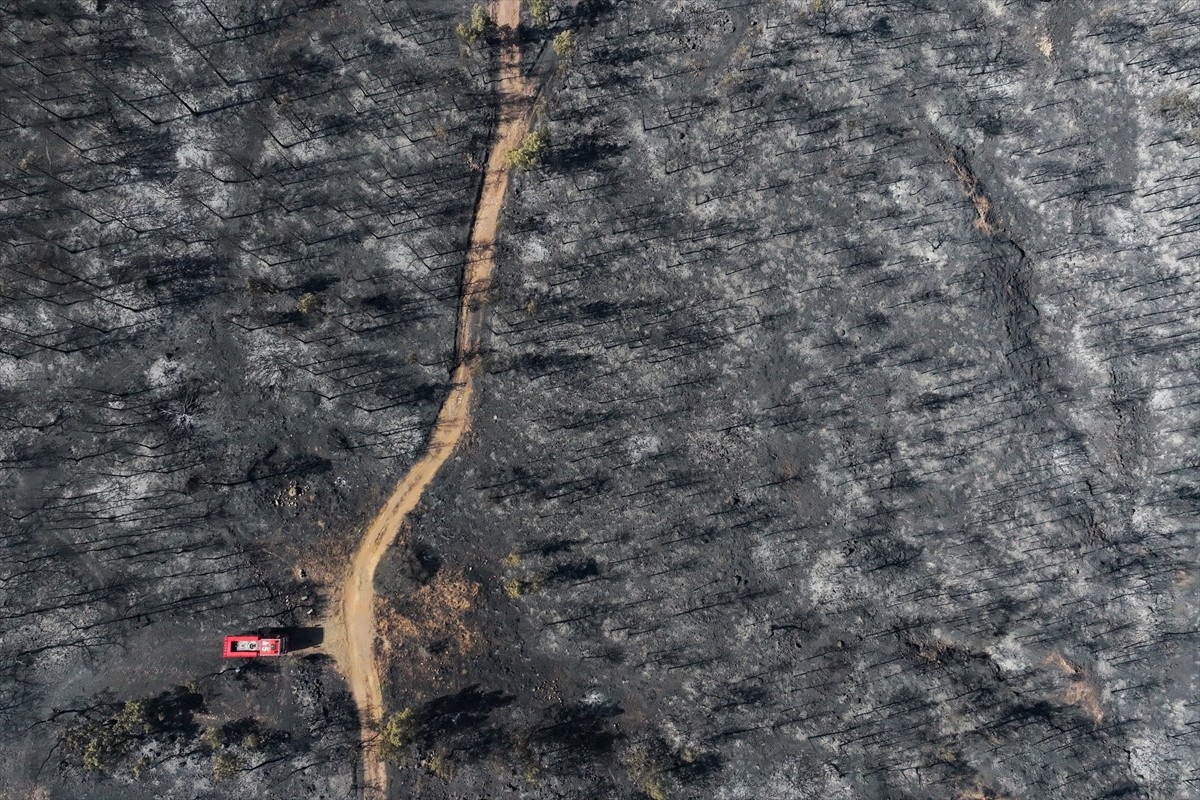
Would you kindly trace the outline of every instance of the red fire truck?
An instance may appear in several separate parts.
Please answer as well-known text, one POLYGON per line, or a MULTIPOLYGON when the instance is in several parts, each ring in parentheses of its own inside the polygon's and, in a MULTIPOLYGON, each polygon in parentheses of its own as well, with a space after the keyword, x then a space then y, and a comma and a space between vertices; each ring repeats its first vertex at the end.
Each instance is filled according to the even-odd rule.
POLYGON ((224 640, 223 658, 242 658, 277 657, 287 652, 287 637, 283 635, 275 636, 263 636, 253 634, 239 635, 226 636, 224 640))

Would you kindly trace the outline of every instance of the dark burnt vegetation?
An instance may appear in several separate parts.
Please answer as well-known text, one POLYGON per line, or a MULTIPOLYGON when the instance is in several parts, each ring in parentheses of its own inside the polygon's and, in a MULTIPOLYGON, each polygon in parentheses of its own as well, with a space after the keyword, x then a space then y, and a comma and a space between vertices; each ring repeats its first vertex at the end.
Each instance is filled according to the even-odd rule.
POLYGON ((53 723, 59 728, 58 740, 68 774, 75 770, 120 782, 137 781, 161 775, 163 770, 208 762, 213 779, 227 782, 239 773, 256 771, 270 764, 290 759, 307 749, 307 743, 293 741, 292 735, 256 717, 245 716, 222 720, 220 712, 215 715, 206 693, 212 694, 215 682, 210 678, 201 683, 193 682, 145 698, 116 701, 102 695, 86 709, 57 711, 53 723))
POLYGON ((808 0, 743 5, 623 3, 530 4, 521 31, 497 31, 467 3, 209 3, 27 3, 4 8, 0 384, 0 717, 10 773, 84 798, 235 795, 262 778, 305 798, 352 796, 357 719, 320 655, 224 672, 200 695, 171 688, 217 671, 216 637, 224 628, 310 624, 322 611, 321 582, 346 562, 345 540, 419 451, 446 390, 464 249, 495 112, 491 68, 500 36, 521 36, 548 133, 514 174, 502 227, 472 439, 433 488, 378 585, 417 631, 445 587, 470 589, 466 611, 417 641, 428 659, 392 665, 390 739, 398 792, 440 797, 1178 797, 1195 794, 1195 728, 1186 691, 1194 671, 1197 400, 1195 303, 1198 14, 1185 5, 951 4, 808 0))
MULTIPOLYGON (((281 2, 263 4, 34 2, 1 10, 4 123, 0 310, 0 482, 7 496, 0 522, 0 717, 13 773, 31 777, 55 744, 47 726, 20 740, 12 738, 57 710, 88 701, 106 688, 131 699, 218 671, 220 633, 265 625, 311 624, 324 608, 318 576, 337 559, 337 541, 373 510, 373 490, 394 479, 421 444, 444 393, 452 349, 454 306, 477 178, 470 161, 485 150, 492 114, 487 63, 462 59, 452 31, 456 9, 432 4, 281 2)), ((245 752, 223 747, 219 777, 201 760, 185 762, 172 780, 204 782, 270 775, 305 796, 341 795, 352 780, 342 724, 326 724, 322 747, 294 749, 311 720, 348 713, 324 707, 342 698, 312 695, 321 682, 296 666, 269 674, 246 666, 238 675, 262 693, 279 684, 296 688, 281 712, 291 742, 265 766, 245 752)), ((105 796, 95 774, 119 762, 125 781, 144 740, 184 735, 149 722, 129 730, 115 708, 90 715, 74 737, 100 769, 73 778, 70 797, 105 796)), ((229 733, 267 746, 269 735, 229 733)), ((36 780, 52 788, 56 777, 43 771, 36 780)))
POLYGON ((477 684, 396 711, 386 717, 378 744, 385 758, 412 781, 435 793, 462 784, 484 764, 494 780, 511 776, 507 789, 518 790, 557 784, 579 790, 611 788, 614 782, 626 790, 661 798, 663 792, 696 791, 709 784, 722 768, 721 757, 711 750, 676 746, 645 731, 626 733, 619 722, 627 711, 615 702, 594 696, 549 705, 535 713, 517 696, 500 690, 485 690, 477 684))
MULTIPOLYGON (((668 729, 674 750, 711 753, 718 765, 704 779, 732 797, 834 795, 951 797, 1189 795, 1195 741, 1166 675, 1190 674, 1196 573, 1188 519, 1194 510, 1195 362, 1191 99, 1197 43, 1191 10, 897 6, 829 1, 769 7, 619 7, 575 28, 579 44, 546 109, 553 143, 541 166, 517 177, 497 288, 478 452, 430 496, 421 523, 448 562, 490 563, 492 594, 509 605, 520 641, 475 659, 473 671, 511 674, 513 691, 529 673, 550 676, 549 728, 572 740, 571 709, 620 709, 574 742, 624 769, 592 784, 593 791, 692 796, 645 743, 668 729)), ((541 779, 559 769, 548 746, 541 779)))
POLYGON ((157 739, 193 739, 201 732, 194 715, 205 708, 203 695, 189 687, 178 687, 151 698, 104 703, 79 713, 77 720, 67 725, 59 739, 67 753, 78 760, 83 769, 96 772, 108 772, 127 765, 134 758, 137 747, 157 739))

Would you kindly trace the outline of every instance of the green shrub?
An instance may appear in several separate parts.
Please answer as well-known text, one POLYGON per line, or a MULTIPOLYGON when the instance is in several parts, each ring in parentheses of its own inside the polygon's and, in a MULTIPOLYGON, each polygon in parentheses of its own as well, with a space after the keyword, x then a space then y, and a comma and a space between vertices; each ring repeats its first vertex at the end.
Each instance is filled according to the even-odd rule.
POLYGON ((530 0, 529 7, 531 16, 537 25, 544 27, 548 26, 550 22, 550 15, 551 5, 549 0, 530 0))
POLYGON ((81 722, 66 729, 62 737, 63 744, 67 750, 80 756, 83 768, 88 771, 106 773, 123 761, 129 753, 131 736, 117 730, 116 717, 104 720, 81 722))
POLYGON ((504 587, 505 594, 512 599, 517 599, 527 594, 539 592, 543 586, 544 580, 544 576, 535 573, 523 579, 519 578, 513 578, 505 582, 504 587))
POLYGON ((568 58, 575 52, 578 43, 577 38, 574 32, 570 30, 563 30, 553 40, 552 47, 555 54, 561 58, 568 58))
MULTIPOLYGON (((108 774, 118 769, 127 767, 135 780, 140 778, 152 762, 145 756, 132 758, 148 742, 162 735, 183 730, 194 731, 192 711, 203 706, 203 698, 194 684, 179 687, 150 698, 130 700, 120 703, 105 702, 65 726, 58 737, 64 752, 75 758, 86 771, 108 774)), ((203 732, 202 740, 214 750, 224 744, 223 731, 209 728, 203 732)))
POLYGON ((242 761, 237 755, 227 752, 223 752, 216 755, 213 762, 213 779, 219 782, 225 781, 235 776, 242 768, 242 761))
POLYGON ((451 780, 455 774, 455 768, 450 756, 449 748, 442 746, 426 760, 425 765, 430 773, 446 781, 451 780))
POLYGON ((208 727, 203 730, 200 736, 201 743, 210 749, 215 751, 220 749, 226 744, 226 735, 223 729, 219 727, 208 727))
POLYGON ((386 761, 395 761, 399 759, 408 746, 412 744, 416 737, 419 726, 419 720, 416 710, 410 707, 389 715, 381 731, 379 747, 380 756, 386 761))
POLYGON ((542 126, 526 135, 519 146, 510 151, 505 158, 506 165, 511 169, 526 171, 540 163, 541 159, 549 145, 549 133, 547 128, 542 126))
POLYGON ((135 736, 144 732, 148 722, 147 705, 144 700, 133 700, 125 702, 121 710, 113 719, 113 728, 117 733, 128 736, 135 736))
POLYGON ((125 757, 128 751, 127 745, 124 741, 112 737, 111 731, 105 729, 97 732, 94 737, 87 741, 83 754, 82 763, 85 770, 97 772, 105 772, 125 757))
POLYGON ((493 21, 486 7, 478 4, 473 7, 469 24, 459 24, 456 28, 457 35, 466 42, 473 43, 488 32, 493 25, 493 21))
POLYGON ((320 310, 324 305, 324 299, 318 294, 310 292, 300 296, 297 304, 297 308, 299 312, 306 315, 320 310))

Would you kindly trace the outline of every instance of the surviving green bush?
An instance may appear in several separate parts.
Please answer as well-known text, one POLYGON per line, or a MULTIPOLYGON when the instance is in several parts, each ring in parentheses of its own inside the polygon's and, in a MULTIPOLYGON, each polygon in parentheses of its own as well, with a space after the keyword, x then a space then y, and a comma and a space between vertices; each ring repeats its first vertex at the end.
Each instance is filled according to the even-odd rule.
POLYGON ((493 25, 493 21, 486 7, 478 4, 473 7, 469 23, 467 24, 460 23, 456 28, 457 35, 466 42, 473 43, 486 34, 493 25))
POLYGON ((324 305, 324 299, 318 294, 310 292, 301 296, 298 301, 297 306, 298 311, 303 314, 309 314, 320 310, 324 305))
POLYGON ((200 742, 205 746, 214 751, 219 750, 226 744, 226 735, 224 730, 220 727, 206 727, 200 735, 200 742))
POLYGON ((550 14, 551 6, 549 0, 530 0, 529 7, 531 16, 537 25, 544 27, 548 26, 550 22, 550 14))
POLYGON ((113 719, 113 727, 118 733, 131 736, 136 736, 144 733, 148 724, 148 710, 146 700, 132 700, 124 703, 121 710, 113 719))
POLYGON ((80 756, 83 768, 88 771, 99 772, 107 772, 126 757, 129 751, 129 742, 127 738, 115 732, 112 727, 104 722, 91 722, 69 728, 63 736, 63 741, 67 748, 80 756))
POLYGON ((228 780, 233 777, 241 770, 243 765, 241 760, 237 755, 227 752, 221 752, 216 754, 213 761, 213 779, 219 782, 228 780))
POLYGON ((425 766, 430 773, 444 780, 449 781, 455 776, 455 767, 451 757, 450 751, 445 745, 437 749, 425 762, 425 766))
POLYGON ((380 756, 386 761, 394 761, 398 760, 415 739, 419 728, 419 718, 415 709, 409 707, 390 715, 386 720, 380 735, 379 750, 380 756))
POLYGON ((510 151, 505 158, 506 165, 510 168, 525 171, 530 169, 540 163, 541 159, 549 145, 549 133, 547 128, 542 126, 526 135, 519 146, 510 151))
POLYGON ((570 30, 563 30, 553 40, 552 47, 555 54, 561 58, 567 58, 575 52, 578 43, 577 38, 574 32, 570 30))
POLYGON ((80 756, 84 770, 96 772, 107 772, 118 766, 129 756, 133 743, 148 731, 147 703, 143 699, 125 702, 120 710, 106 719, 82 721, 67 728, 61 738, 67 750, 80 756))

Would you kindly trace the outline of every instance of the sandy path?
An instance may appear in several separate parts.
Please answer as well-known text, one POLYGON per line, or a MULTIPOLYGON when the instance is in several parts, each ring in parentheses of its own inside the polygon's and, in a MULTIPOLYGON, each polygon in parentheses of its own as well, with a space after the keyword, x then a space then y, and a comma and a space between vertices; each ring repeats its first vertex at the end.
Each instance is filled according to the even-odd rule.
POLYGON ((520 70, 520 47, 517 38, 521 0, 492 0, 493 18, 505 37, 500 56, 498 92, 500 103, 498 134, 491 148, 486 166, 483 186, 473 217, 469 252, 463 278, 463 289, 455 349, 461 359, 474 353, 479 343, 482 320, 478 312, 483 295, 489 289, 494 268, 495 237, 509 178, 509 170, 505 163, 508 153, 517 146, 528 132, 530 124, 529 102, 532 94, 520 70))
POLYGON ((456 338, 456 367, 452 379, 452 387, 441 408, 424 454, 401 480, 362 537, 340 590, 333 618, 326 621, 326 651, 332 655, 350 687, 359 712, 362 727, 364 794, 384 798, 387 793, 387 769, 373 745, 384 715, 380 670, 375 658, 376 631, 374 577, 378 564, 396 537, 402 526, 469 427, 473 385, 472 365, 480 340, 482 307, 494 270, 495 237, 509 176, 505 158, 529 130, 529 91, 520 71, 520 49, 517 36, 521 0, 493 0, 492 15, 502 35, 499 82, 500 116, 498 133, 487 160, 482 190, 475 210, 463 280, 456 338))

